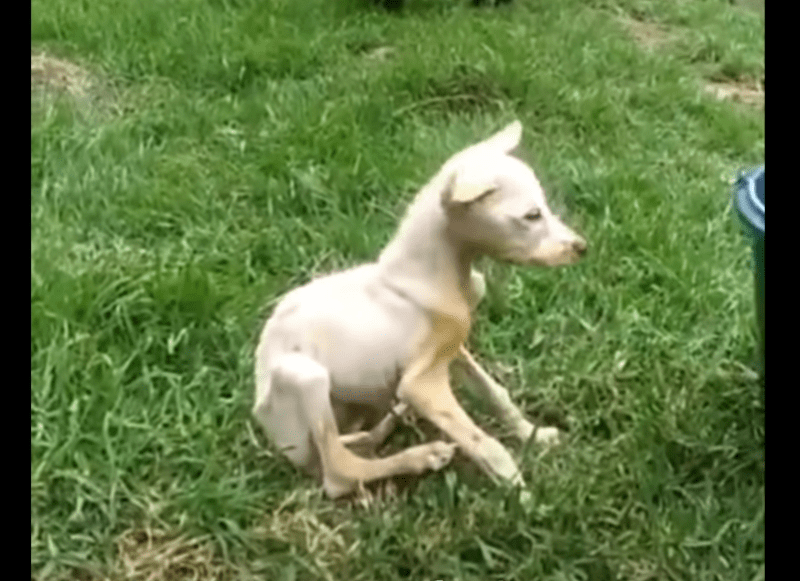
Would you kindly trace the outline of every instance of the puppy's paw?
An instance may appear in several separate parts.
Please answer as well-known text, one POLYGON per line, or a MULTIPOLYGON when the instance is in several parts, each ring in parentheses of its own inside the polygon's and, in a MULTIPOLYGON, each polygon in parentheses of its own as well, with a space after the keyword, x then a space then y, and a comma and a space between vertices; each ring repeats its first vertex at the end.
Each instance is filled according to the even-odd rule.
POLYGON ((562 444, 565 440, 562 431, 555 427, 548 426, 538 428, 535 432, 535 436, 534 440, 537 444, 548 448, 562 444))
POLYGON ((451 461, 457 448, 456 443, 448 443, 440 441, 436 441, 427 445, 428 449, 426 450, 425 459, 426 469, 433 470, 440 470, 451 461))

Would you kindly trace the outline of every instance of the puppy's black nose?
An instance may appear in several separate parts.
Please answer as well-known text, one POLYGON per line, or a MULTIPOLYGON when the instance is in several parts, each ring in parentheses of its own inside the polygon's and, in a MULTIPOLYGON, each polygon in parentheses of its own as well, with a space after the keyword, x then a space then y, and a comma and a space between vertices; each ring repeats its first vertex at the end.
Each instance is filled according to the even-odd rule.
POLYGON ((582 240, 577 240, 572 243, 574 251, 579 255, 582 256, 587 252, 588 247, 586 242, 582 240))

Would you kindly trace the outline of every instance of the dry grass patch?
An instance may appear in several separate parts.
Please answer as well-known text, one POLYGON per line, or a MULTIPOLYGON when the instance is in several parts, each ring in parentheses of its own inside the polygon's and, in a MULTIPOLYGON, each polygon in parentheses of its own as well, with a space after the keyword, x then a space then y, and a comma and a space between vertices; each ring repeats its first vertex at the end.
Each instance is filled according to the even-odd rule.
POLYGON ((128 530, 116 539, 116 562, 110 567, 101 567, 89 565, 75 566, 66 572, 56 575, 45 572, 37 576, 32 575, 32 581, 231 581, 250 578, 241 571, 224 562, 216 555, 209 536, 190 538, 158 528, 147 526, 128 530))
MULTIPOLYGON (((348 542, 344 534, 348 521, 341 521, 341 515, 337 515, 337 505, 326 501, 317 489, 305 489, 292 491, 283 502, 258 526, 254 528, 253 535, 261 543, 274 547, 275 552, 292 551, 302 555, 307 560, 308 566, 321 579, 332 581, 336 579, 334 572, 343 568, 357 547, 358 543, 348 542)), ((251 564, 254 571, 259 571, 266 563, 255 562, 251 564)))
POLYGON ((235 578, 236 572, 216 558, 208 536, 192 539, 149 527, 142 529, 128 531, 117 539, 118 559, 118 571, 108 580, 147 581, 223 581, 235 578))

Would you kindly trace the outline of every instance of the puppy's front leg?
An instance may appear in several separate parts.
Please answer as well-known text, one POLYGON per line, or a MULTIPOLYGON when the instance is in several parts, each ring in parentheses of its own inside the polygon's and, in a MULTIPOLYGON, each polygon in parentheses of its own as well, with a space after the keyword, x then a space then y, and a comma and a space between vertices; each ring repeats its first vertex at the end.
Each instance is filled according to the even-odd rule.
POLYGON ((502 422, 513 431, 516 437, 525 442, 535 433, 535 441, 540 444, 549 445, 557 444, 561 439, 560 431, 554 427, 537 427, 525 418, 520 410, 512 401, 506 388, 495 381, 475 360, 462 344, 454 364, 459 369, 465 374, 469 382, 483 398, 487 400, 499 415, 502 422))
POLYGON ((408 374, 403 379, 397 394, 400 400, 409 404, 417 413, 426 418, 438 427, 454 440, 461 450, 480 466, 489 475, 496 480, 505 481, 517 485, 524 485, 522 476, 514 460, 502 444, 481 430, 460 406, 450 388, 447 365, 441 363, 435 367, 408 374))

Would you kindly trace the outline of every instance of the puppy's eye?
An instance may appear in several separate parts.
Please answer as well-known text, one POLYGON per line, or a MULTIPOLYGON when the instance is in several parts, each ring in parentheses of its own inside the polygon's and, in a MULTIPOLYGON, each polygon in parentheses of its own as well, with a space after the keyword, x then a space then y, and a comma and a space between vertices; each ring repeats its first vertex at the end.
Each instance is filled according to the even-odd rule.
POLYGON ((541 216, 541 211, 537 209, 538 210, 533 210, 527 213, 524 217, 525 220, 529 221, 533 221, 537 220, 542 217, 541 216))

